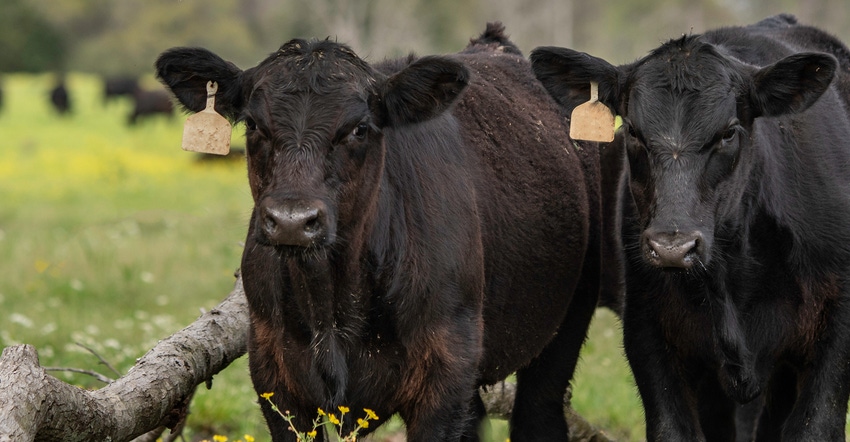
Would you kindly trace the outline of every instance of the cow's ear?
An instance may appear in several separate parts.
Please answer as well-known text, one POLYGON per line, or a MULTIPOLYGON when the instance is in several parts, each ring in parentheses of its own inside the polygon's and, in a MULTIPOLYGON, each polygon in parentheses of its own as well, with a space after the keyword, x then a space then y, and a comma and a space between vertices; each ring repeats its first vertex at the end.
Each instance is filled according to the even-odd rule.
POLYGON ((619 69, 604 60, 585 53, 565 48, 555 47, 540 47, 533 50, 530 56, 533 71, 537 77, 552 97, 569 111, 581 104, 588 101, 590 97, 590 81, 597 82, 599 86, 599 99, 616 113, 621 113, 619 100, 620 82, 619 69))
POLYGON ((215 99, 215 110, 231 120, 237 119, 242 108, 241 75, 243 71, 231 63, 224 60, 215 54, 205 49, 199 48, 172 48, 162 53, 155 62, 156 76, 169 89, 186 109, 193 112, 199 112, 205 108, 207 97, 206 85, 209 80, 218 83, 218 88, 215 99))
POLYGON ((775 116, 802 112, 809 108, 826 91, 833 79, 837 68, 837 61, 833 56, 821 53, 802 53, 789 56, 773 64, 758 70, 753 77, 753 85, 752 104, 758 116, 775 116))
POLYGON ((470 74, 468 70, 462 63, 445 57, 431 56, 418 59, 399 72, 386 79, 380 87, 372 104, 372 108, 381 126, 397 126, 425 121, 441 114, 450 107, 468 85, 470 74))

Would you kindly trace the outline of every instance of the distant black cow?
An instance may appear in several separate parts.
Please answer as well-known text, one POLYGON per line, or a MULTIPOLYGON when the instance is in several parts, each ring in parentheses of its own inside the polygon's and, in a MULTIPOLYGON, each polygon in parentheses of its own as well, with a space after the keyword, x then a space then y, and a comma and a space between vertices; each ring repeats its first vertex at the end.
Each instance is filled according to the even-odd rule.
POLYGON ((53 107, 60 115, 64 115, 70 112, 71 108, 71 100, 66 86, 64 80, 59 80, 50 91, 50 101, 53 107))
POLYGON ((158 114, 161 114, 169 117, 173 115, 174 109, 171 94, 165 90, 147 90, 139 89, 133 95, 134 105, 133 110, 129 116, 127 121, 132 125, 137 123, 139 117, 146 117, 158 114))
MULTIPOLYGON (((197 112, 205 107, 207 81, 218 82, 217 111, 246 123, 249 181, 255 205, 243 255, 242 273, 251 313, 250 369, 257 394, 271 392, 279 409, 292 411, 297 428, 308 428, 318 406, 329 412, 344 404, 354 410, 371 407, 383 421, 397 411, 406 422, 409 441, 477 440, 476 428, 485 411, 476 390, 518 371, 518 391, 512 418, 512 441, 568 440, 562 404, 596 302, 600 269, 598 155, 594 144, 577 147, 563 140, 567 135, 566 117, 532 74, 529 63, 504 36, 501 26, 492 26, 464 52, 449 56, 407 57, 370 66, 347 47, 332 41, 291 40, 256 67, 244 71, 204 49, 174 48, 157 60, 157 74, 187 108, 197 112)), ((295 441, 285 422, 261 401, 274 440, 295 441)), ((346 433, 355 421, 348 415, 346 433)))
POLYGON ((103 100, 105 104, 110 100, 122 96, 132 97, 137 91, 141 89, 137 78, 130 76, 116 76, 114 77, 109 77, 104 80, 104 93, 103 100))
POLYGON ((783 14, 747 27, 724 28, 671 41, 634 63, 618 67, 586 54, 559 48, 539 48, 531 54, 535 72, 555 97, 569 108, 588 98, 588 81, 599 81, 600 99, 624 118, 620 148, 625 151, 626 210, 633 215, 621 219, 626 272, 625 349, 644 403, 649 441, 735 440, 734 407, 757 398, 764 403, 756 432, 757 440, 813 441, 842 440, 850 388, 850 122, 848 115, 850 92, 850 51, 833 37, 783 14))

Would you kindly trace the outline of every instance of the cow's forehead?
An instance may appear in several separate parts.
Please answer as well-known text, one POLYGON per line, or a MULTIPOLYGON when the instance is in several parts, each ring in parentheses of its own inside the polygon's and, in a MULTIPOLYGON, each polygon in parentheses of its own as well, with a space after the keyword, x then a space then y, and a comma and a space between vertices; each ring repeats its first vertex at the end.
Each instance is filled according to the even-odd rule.
POLYGON ((680 143, 702 143, 728 124, 735 117, 737 91, 739 87, 738 74, 733 65, 710 45, 700 41, 693 36, 670 42, 653 52, 638 64, 632 74, 632 83, 629 94, 629 118, 648 137, 658 137, 668 140, 676 140, 680 143))
POLYGON ((360 58, 346 45, 328 40, 304 40, 296 39, 282 45, 278 51, 270 55, 254 69, 249 81, 252 83, 249 88, 252 94, 257 91, 275 94, 280 93, 284 94, 303 93, 327 95, 353 89, 362 89, 375 83, 375 75, 370 65, 360 58))

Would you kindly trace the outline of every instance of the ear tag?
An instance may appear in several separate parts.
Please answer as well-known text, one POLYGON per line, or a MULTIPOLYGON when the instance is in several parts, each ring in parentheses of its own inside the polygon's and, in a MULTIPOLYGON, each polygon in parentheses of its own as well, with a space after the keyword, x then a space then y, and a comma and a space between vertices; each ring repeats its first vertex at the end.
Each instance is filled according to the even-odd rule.
POLYGON ((216 82, 210 81, 206 84, 207 98, 206 108, 202 111, 188 117, 185 123, 182 141, 182 149, 188 151, 221 155, 226 155, 230 152, 231 126, 226 119, 214 110, 216 92, 218 87, 216 82))
POLYGON ((604 104, 598 101, 598 83, 594 82, 590 82, 590 100, 576 107, 571 114, 570 138, 580 140, 602 142, 611 142, 614 138, 614 116, 610 109, 604 104))

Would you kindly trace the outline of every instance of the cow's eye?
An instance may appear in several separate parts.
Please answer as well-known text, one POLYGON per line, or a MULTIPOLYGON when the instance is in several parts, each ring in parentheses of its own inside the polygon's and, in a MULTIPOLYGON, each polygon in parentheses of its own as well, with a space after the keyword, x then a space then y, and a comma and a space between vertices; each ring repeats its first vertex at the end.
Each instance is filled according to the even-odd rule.
POLYGON ((255 120, 249 117, 245 119, 245 121, 246 127, 250 130, 256 130, 257 127, 256 124, 255 120))
POLYGON ((351 135, 357 140, 362 141, 366 136, 368 132, 368 126, 365 122, 361 122, 356 126, 351 135))
POLYGON ((740 126, 738 121, 734 120, 728 125, 727 129, 723 132, 722 137, 722 143, 725 145, 732 143, 735 139, 738 134, 740 126))

